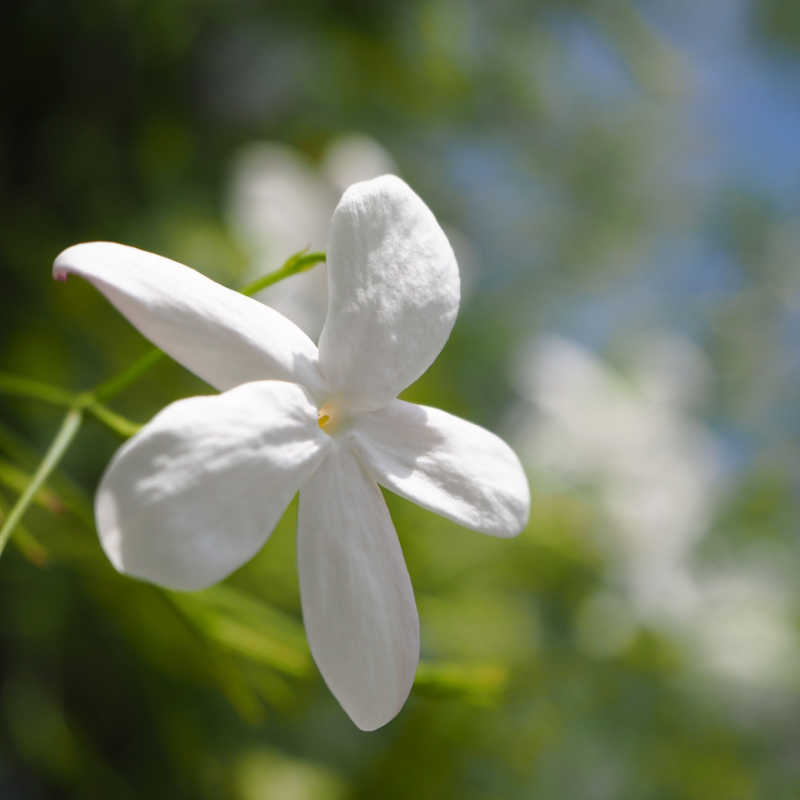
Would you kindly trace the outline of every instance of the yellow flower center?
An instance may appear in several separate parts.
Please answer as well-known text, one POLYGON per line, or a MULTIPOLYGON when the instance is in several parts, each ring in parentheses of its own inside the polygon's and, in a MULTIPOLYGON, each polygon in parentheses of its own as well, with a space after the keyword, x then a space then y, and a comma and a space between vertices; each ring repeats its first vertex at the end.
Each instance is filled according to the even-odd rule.
POLYGON ((318 425, 323 431, 329 435, 333 435, 340 427, 344 419, 344 415, 339 407, 330 399, 318 409, 318 425))

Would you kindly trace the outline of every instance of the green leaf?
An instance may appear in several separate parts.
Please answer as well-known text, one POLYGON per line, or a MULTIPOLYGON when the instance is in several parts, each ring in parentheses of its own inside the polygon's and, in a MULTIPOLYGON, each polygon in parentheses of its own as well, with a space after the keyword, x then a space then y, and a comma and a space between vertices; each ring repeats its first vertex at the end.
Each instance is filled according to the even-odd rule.
POLYGON ((302 625, 292 617, 255 598, 230 587, 218 586, 197 593, 165 592, 166 596, 205 637, 226 649, 232 651, 249 660, 267 666, 292 677, 305 677, 311 672, 311 660, 302 625))
MULTIPOLYGON (((17 548, 26 559, 36 566, 41 567, 45 565, 49 559, 49 554, 47 550, 22 524, 18 524, 15 530, 15 534, 12 541, 17 548)), ((6 503, 0 499, 0 521, 6 517, 8 510, 6 503)))
POLYGON ((1 555, 13 531, 22 518, 38 492, 61 459, 80 428, 83 417, 82 412, 77 409, 70 409, 66 415, 59 430, 35 473, 6 518, 0 531, 0 553, 1 555))
POLYGON ((492 703, 506 687, 509 676, 507 667, 497 664, 468 664, 444 662, 423 662, 419 665, 415 680, 415 689, 427 694, 440 695, 463 695, 480 704, 492 703))
MULTIPOLYGON (((32 478, 28 473, 4 459, 0 459, 0 482, 10 489, 21 494, 32 478)), ((65 506, 56 493, 43 485, 36 493, 33 499, 36 503, 50 512, 57 513, 64 510, 65 506)))

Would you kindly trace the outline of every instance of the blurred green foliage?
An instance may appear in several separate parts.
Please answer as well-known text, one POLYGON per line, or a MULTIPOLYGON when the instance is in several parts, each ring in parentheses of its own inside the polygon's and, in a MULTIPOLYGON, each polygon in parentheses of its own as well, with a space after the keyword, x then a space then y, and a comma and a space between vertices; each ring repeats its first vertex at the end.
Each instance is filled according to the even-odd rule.
MULTIPOLYGON (((221 798, 576 798, 625 800, 795 798, 800 784, 798 646, 798 416, 796 210, 729 165, 711 181, 704 172, 717 143, 692 116, 703 76, 695 58, 645 12, 668 4, 591 0, 518 2, 299 0, 290 4, 196 0, 13 0, 0 31, 1 372, 80 393, 114 376, 146 352, 147 344, 101 297, 82 281, 53 285, 48 266, 64 246, 93 238, 119 241, 168 255, 234 287, 253 279, 249 253, 225 217, 230 166, 238 148, 254 140, 280 140, 318 164, 327 145, 342 132, 365 131, 388 148, 403 175, 442 220, 467 234, 476 265, 459 322, 443 355, 405 397, 441 407, 512 436, 516 421, 539 415, 512 376, 521 352, 545 330, 567 330, 623 366, 626 347, 654 329, 677 329, 694 340, 714 364, 710 395, 693 413, 724 442, 724 481, 692 563, 706 569, 763 567, 787 582, 780 613, 793 645, 778 677, 737 679, 708 663, 688 629, 641 614, 623 576, 613 527, 595 484, 555 491, 531 462, 534 504, 530 527, 515 541, 493 540, 464 530, 386 493, 418 597, 424 657, 411 698, 398 719, 373 735, 357 732, 325 688, 309 656, 300 616, 294 552, 294 504, 260 554, 222 585, 198 594, 170 593, 118 575, 104 557, 94 532, 91 493, 121 437, 88 413, 75 443, 38 493, 0 562, 0 795, 4 798, 118 797, 221 798)), ((4 517, 37 468, 65 411, 51 404, 0 391, 0 517, 4 517)), ((109 402, 115 412, 140 423, 174 399, 210 389, 165 358, 109 402)), ((790 3, 737 3, 754 46, 797 45, 797 14, 790 3)), ((734 656, 763 650, 773 613, 757 619, 755 635, 734 640, 734 656)))

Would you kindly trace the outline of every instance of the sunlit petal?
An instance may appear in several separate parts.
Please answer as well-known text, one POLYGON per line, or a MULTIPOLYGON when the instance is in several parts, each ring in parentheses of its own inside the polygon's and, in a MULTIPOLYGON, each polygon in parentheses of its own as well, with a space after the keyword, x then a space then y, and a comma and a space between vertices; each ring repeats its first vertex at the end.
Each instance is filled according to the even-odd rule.
POLYGON ((360 416, 354 426, 354 444, 380 484, 397 493, 464 526, 495 536, 512 536, 520 532, 528 520, 530 499, 528 481, 516 455, 504 441, 484 428, 437 409, 396 400, 384 409, 360 416))
POLYGON ((426 370, 447 340, 459 307, 459 280, 457 264, 447 238, 426 205, 402 180, 393 176, 384 176, 351 186, 343 195, 332 218, 328 247, 329 301, 327 318, 320 340, 320 367, 333 392, 344 397, 352 410, 375 409, 388 402, 426 370))
POLYGON ((329 457, 300 492, 298 531, 298 562, 303 613, 311 650, 327 685, 356 724, 365 731, 379 728, 395 716, 407 698, 415 674, 419 652, 418 618, 411 585, 397 536, 381 493, 349 450, 337 443, 329 457))
POLYGON ((331 441, 318 427, 315 407, 302 387, 285 382, 267 381, 245 384, 218 396, 192 397, 167 406, 118 451, 104 475, 96 497, 95 510, 98 529, 104 549, 118 570, 173 589, 200 589, 220 580, 254 555, 264 543, 295 492, 316 469, 331 441))
POLYGON ((222 391, 245 382, 266 379, 298 382, 315 392, 320 386, 316 346, 298 327, 277 312, 252 299, 219 285, 193 269, 158 255, 120 244, 100 242, 73 245, 58 256, 52 270, 57 278, 76 273, 90 281, 151 341, 193 372, 222 391))

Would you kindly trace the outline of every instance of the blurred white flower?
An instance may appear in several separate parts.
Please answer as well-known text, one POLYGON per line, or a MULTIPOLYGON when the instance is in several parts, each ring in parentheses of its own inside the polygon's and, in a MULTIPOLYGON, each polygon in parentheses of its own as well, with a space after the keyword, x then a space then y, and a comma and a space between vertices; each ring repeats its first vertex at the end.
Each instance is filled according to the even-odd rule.
POLYGON ((592 487, 608 517, 622 559, 624 577, 641 614, 689 614, 698 598, 688 567, 688 557, 695 542, 706 532, 713 510, 720 466, 717 448, 711 434, 689 416, 686 408, 696 401, 707 380, 707 369, 700 353, 682 338, 662 337, 642 340, 633 356, 634 370, 626 378, 612 370, 596 357, 575 343, 555 337, 542 339, 523 358, 519 372, 520 386, 539 413, 528 414, 517 439, 518 446, 538 473, 539 481, 551 480, 560 485, 592 487))
POLYGON ((702 584, 702 601, 692 622, 697 644, 705 666, 717 674, 734 682, 762 687, 785 684, 793 680, 797 655, 797 636, 792 618, 788 589, 774 570, 767 571, 751 565, 719 570, 703 577, 702 584))
POLYGON ((574 342, 552 337, 541 340, 521 358, 517 376, 521 390, 536 410, 526 407, 515 445, 534 468, 539 485, 563 489, 590 488, 610 524, 604 538, 613 549, 624 595, 603 590, 587 599, 577 615, 576 630, 581 647, 595 657, 614 656, 630 644, 639 622, 664 624, 690 652, 691 663, 740 686, 763 687, 786 683, 797 654, 797 638, 792 625, 787 588, 777 576, 757 567, 750 556, 747 566, 702 568, 692 563, 693 548, 708 530, 721 489, 721 451, 712 434, 691 416, 710 385, 711 372, 699 350, 681 336, 652 334, 633 344, 628 354, 629 371, 623 375, 574 342))
POLYGON ((327 147, 322 158, 322 171, 330 185, 340 194, 350 185, 379 175, 395 172, 396 166, 390 154, 375 140, 362 134, 353 133, 336 138, 327 147))
POLYGON ((119 450, 103 477, 94 506, 102 545, 117 569, 174 589, 201 589, 223 578, 259 551, 296 491, 300 490, 297 548, 302 607, 312 654, 331 690, 359 728, 374 729, 388 722, 406 701, 420 654, 417 611, 402 552, 378 484, 466 526, 497 537, 518 534, 528 518, 529 494, 526 477, 513 451, 494 434, 442 411, 397 400, 395 396, 429 367, 449 336, 459 305, 459 271, 448 240, 429 209, 400 178, 385 176, 349 187, 334 211, 328 241, 329 307, 318 349, 297 326, 273 309, 220 286, 187 267, 161 257, 118 244, 90 243, 67 248, 54 262, 55 277, 75 273, 89 279, 147 337, 223 394, 179 400, 162 411, 119 450))
MULTIPOLYGON (((324 248, 329 219, 339 194, 320 177, 312 162, 290 147, 274 143, 254 143, 243 148, 234 161, 229 187, 228 214, 231 226, 251 258, 250 277, 265 274, 277 268, 291 254, 303 249, 320 250, 324 248)), ((260 293, 258 299, 277 309, 316 340, 322 328, 327 306, 327 266, 321 265, 313 270, 294 276, 292 281, 280 282, 260 293)))
MULTIPOLYGON (((351 184, 396 171, 393 159, 379 143, 363 135, 353 134, 334 139, 322 155, 321 169, 299 151, 286 145, 268 142, 252 143, 242 148, 233 163, 228 194, 228 217, 232 228, 251 258, 251 275, 256 276, 275 270, 291 254, 305 248, 324 250, 330 217, 342 192, 351 184)), ((322 266, 296 276, 290 281, 278 283, 259 294, 257 298, 278 310, 302 328, 315 341, 321 332, 327 308, 327 285, 326 266, 322 266)))
MULTIPOLYGON (((233 160, 228 190, 227 216, 232 229, 251 260, 250 277, 256 277, 274 270, 292 254, 303 249, 324 250, 330 217, 343 191, 352 184, 397 171, 393 158, 378 142, 362 134, 353 133, 335 138, 324 151, 318 165, 294 148, 274 142, 258 142, 245 145, 233 160)), ((310 271, 294 276, 292 280, 277 283, 258 294, 258 299, 283 313, 316 341, 324 324, 328 304, 326 266, 323 264, 310 271)), ((462 299, 467 295, 472 284, 476 261, 472 246, 467 236, 447 226, 446 231, 460 266, 462 299)))
POLYGON ((233 164, 229 197, 229 219, 234 230, 248 246, 276 261, 282 261, 291 253, 304 248, 323 249, 331 212, 338 198, 338 192, 320 179, 312 162, 290 147, 275 143, 255 143, 242 147, 233 164))

